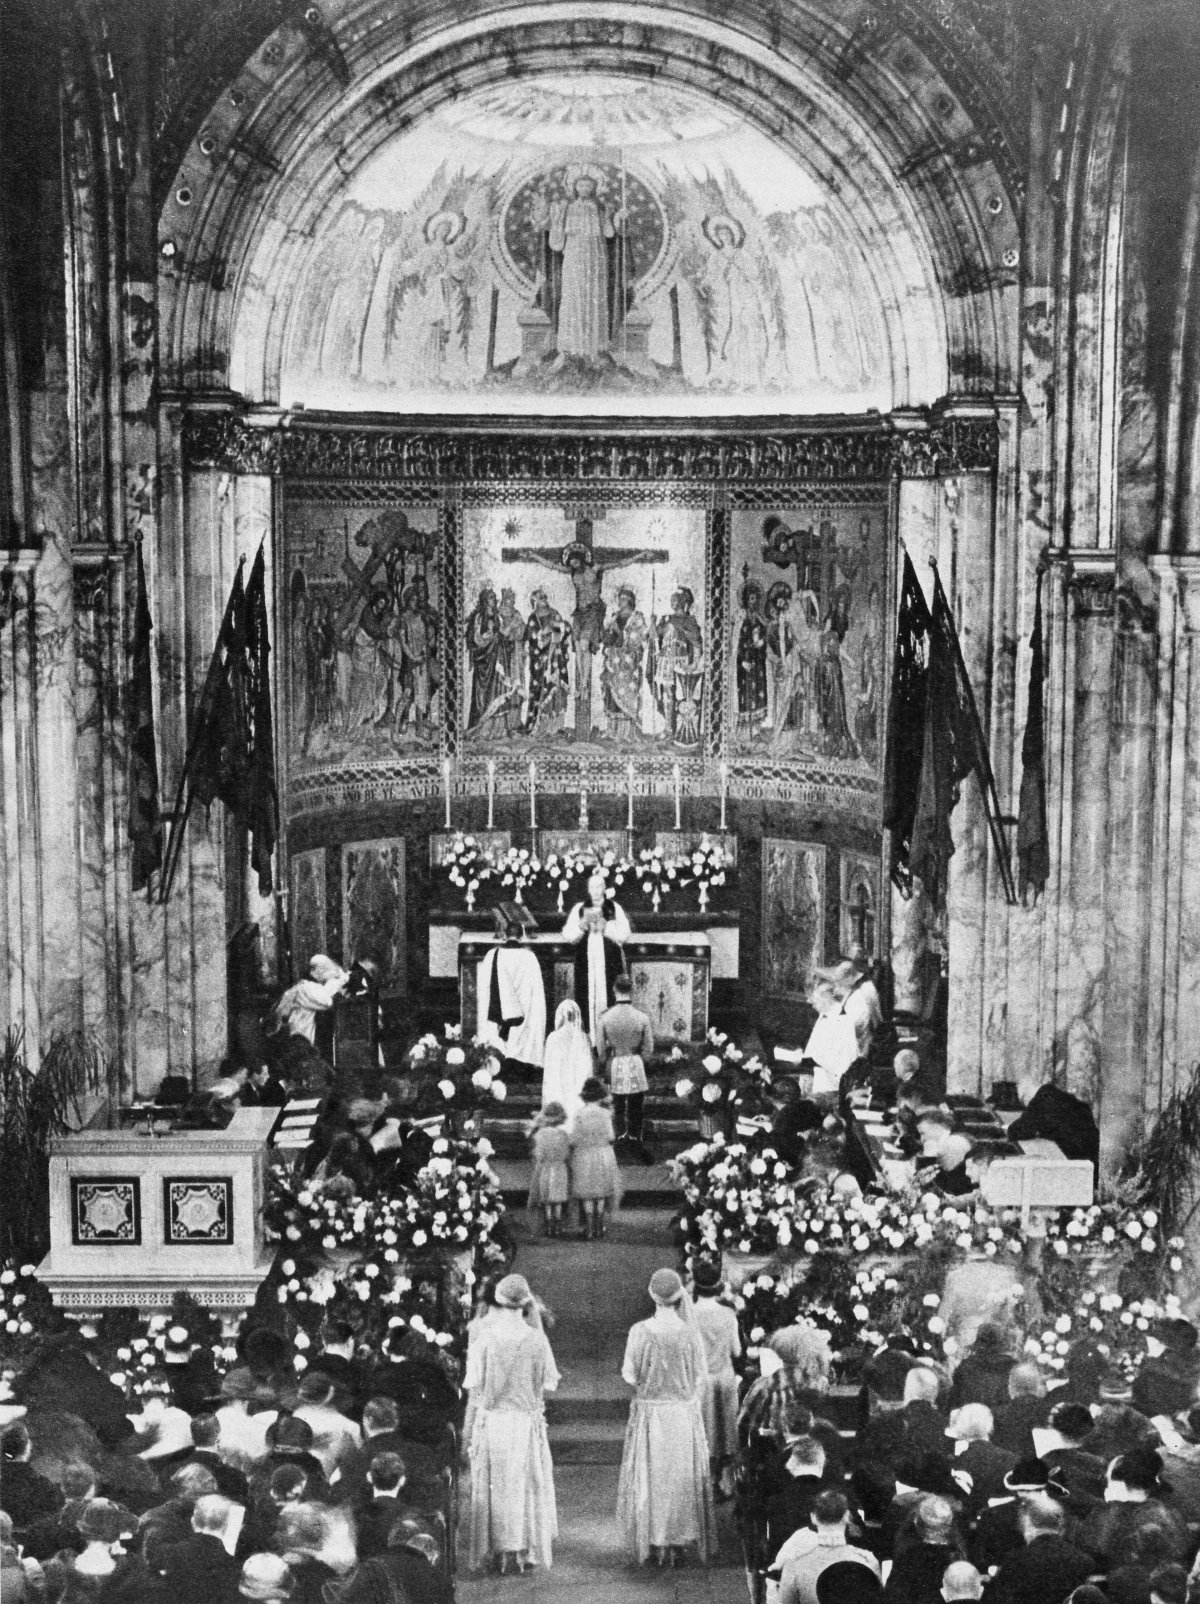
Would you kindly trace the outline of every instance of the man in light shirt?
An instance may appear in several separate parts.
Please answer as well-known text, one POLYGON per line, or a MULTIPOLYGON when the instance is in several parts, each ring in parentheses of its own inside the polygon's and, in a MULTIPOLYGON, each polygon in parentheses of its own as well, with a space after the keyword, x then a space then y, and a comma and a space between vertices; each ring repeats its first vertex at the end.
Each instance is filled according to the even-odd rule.
POLYGON ((847 1542, 846 1533, 849 1520, 849 1504, 845 1494, 834 1488, 818 1495, 811 1512, 812 1531, 797 1531, 782 1545, 774 1565, 782 1570, 778 1604, 818 1604, 817 1581, 822 1572, 837 1563, 854 1563, 864 1565, 877 1580, 880 1576, 880 1565, 874 1555, 847 1542))

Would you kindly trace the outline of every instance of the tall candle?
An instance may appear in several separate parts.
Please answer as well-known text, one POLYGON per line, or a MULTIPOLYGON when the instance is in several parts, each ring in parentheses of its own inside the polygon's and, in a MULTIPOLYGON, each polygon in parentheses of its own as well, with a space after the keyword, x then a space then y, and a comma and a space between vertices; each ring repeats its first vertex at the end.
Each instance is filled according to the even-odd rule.
POLYGON ((496 763, 494 759, 489 759, 487 763, 487 794, 488 806, 487 827, 489 831, 494 829, 494 807, 495 793, 496 763))
POLYGON ((451 827, 451 778, 452 766, 450 758, 446 758, 442 764, 444 788, 445 812, 445 827, 448 831, 451 827))
POLYGON ((680 764, 676 763, 673 769, 675 801, 675 831, 681 830, 681 769, 680 764))
POLYGON ((729 768, 727 763, 723 762, 720 765, 720 830, 724 833, 727 827, 726 822, 726 811, 729 768))
POLYGON ((535 829, 537 824, 536 815, 536 764, 530 760, 529 770, 530 827, 535 829))
POLYGON ((628 794, 627 827, 631 832, 634 826, 633 798, 634 794, 634 778, 635 772, 634 763, 631 758, 627 767, 628 794))

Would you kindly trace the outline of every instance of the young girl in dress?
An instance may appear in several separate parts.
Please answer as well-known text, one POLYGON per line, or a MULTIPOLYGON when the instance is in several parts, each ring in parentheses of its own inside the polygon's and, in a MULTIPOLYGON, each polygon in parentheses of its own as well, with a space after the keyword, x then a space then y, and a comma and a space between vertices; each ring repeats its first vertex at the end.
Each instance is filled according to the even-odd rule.
POLYGON ((529 1209, 542 1209, 546 1235, 554 1238, 560 1236, 563 1210, 569 1196, 569 1177, 568 1164, 571 1148, 570 1139, 566 1130, 566 1112, 559 1102, 549 1102, 541 1111, 531 1126, 533 1162, 528 1198, 529 1209))
POLYGON ((584 1217, 584 1234, 587 1239, 596 1239, 604 1236, 606 1208, 616 1205, 619 1194, 619 1173, 614 1150, 615 1135, 612 1117, 606 1104, 607 1089, 599 1079, 592 1077, 584 1085, 581 1092, 582 1104, 572 1123, 570 1134, 570 1166, 571 1194, 579 1200, 584 1217))

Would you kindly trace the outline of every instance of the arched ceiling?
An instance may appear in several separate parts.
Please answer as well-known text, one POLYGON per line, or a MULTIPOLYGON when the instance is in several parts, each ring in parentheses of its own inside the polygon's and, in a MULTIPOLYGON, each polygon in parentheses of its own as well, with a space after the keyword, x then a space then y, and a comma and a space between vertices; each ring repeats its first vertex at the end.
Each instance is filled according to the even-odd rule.
POLYGON ((725 21, 726 7, 532 4, 501 9, 468 0, 453 9, 349 0, 310 8, 271 33, 212 104, 172 181, 161 211, 163 365, 168 382, 184 389, 230 386, 255 401, 386 411, 849 412, 929 403, 946 393, 1013 389, 1020 202, 991 128, 982 131, 909 36, 793 7, 790 37, 764 40, 725 21), (572 199, 581 168, 597 180, 597 215, 608 224, 609 340, 598 367, 594 342, 566 361, 553 275, 581 283, 563 255, 547 255, 546 212, 572 199))

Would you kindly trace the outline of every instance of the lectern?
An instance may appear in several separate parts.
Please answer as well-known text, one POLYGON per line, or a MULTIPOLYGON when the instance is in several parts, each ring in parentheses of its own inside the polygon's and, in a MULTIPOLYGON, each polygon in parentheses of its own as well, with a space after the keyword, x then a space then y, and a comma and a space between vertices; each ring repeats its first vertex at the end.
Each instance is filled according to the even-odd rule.
POLYGON ((209 1307, 232 1309, 250 1305, 274 1258, 264 1239, 263 1208, 267 1146, 279 1110, 255 1107, 238 1111, 224 1130, 173 1129, 154 1135, 149 1128, 82 1130, 54 1141, 50 1161, 50 1251, 35 1272, 59 1307, 80 1312, 123 1306, 166 1308, 176 1290, 185 1290, 209 1307))

